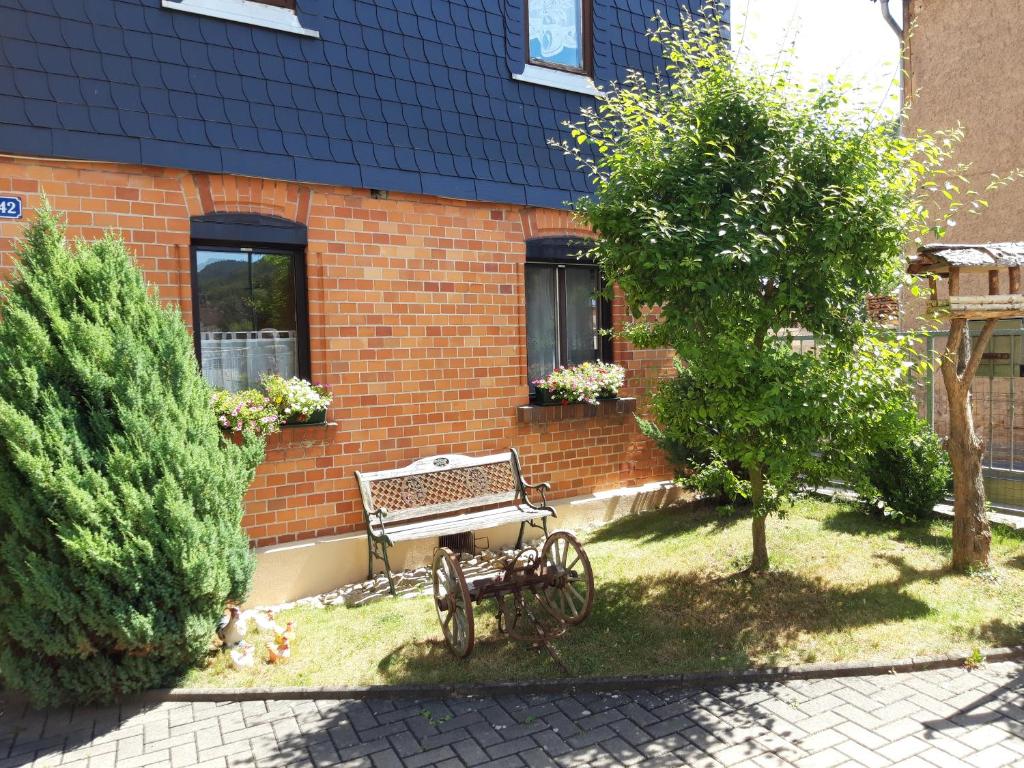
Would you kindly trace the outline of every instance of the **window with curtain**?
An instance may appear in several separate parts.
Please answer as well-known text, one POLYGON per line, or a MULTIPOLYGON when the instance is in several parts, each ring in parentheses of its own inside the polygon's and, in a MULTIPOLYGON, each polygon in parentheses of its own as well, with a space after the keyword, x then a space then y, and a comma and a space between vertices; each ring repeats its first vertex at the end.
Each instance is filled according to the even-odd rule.
POLYGON ((591 0, 527 0, 528 63, 582 73, 590 72, 591 0))
POLYGON ((204 377, 212 386, 235 391, 256 387, 263 374, 309 377, 304 285, 304 260, 301 252, 280 248, 212 247, 196 246, 193 250, 194 291, 197 349, 204 377))
POLYGON ((525 278, 528 382, 545 376, 557 367, 575 365, 587 361, 610 360, 611 353, 610 340, 600 331, 610 329, 610 307, 600 295, 602 280, 599 268, 595 265, 575 258, 583 243, 563 238, 552 238, 528 242, 525 278))

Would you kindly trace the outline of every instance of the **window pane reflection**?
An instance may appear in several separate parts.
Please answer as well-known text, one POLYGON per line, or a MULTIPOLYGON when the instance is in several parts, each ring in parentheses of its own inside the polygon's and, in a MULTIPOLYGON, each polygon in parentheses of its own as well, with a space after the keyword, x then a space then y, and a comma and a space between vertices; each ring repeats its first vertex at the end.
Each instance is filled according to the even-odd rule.
POLYGON ((298 328, 295 295, 295 257, 289 254, 198 250, 195 256, 198 287, 200 356, 204 378, 213 386, 235 391, 255 387, 264 373, 276 373, 285 377, 298 375, 298 328))
POLYGON ((550 64, 577 69, 583 69, 582 23, 583 12, 582 0, 529 0, 529 53, 531 61, 550 64))

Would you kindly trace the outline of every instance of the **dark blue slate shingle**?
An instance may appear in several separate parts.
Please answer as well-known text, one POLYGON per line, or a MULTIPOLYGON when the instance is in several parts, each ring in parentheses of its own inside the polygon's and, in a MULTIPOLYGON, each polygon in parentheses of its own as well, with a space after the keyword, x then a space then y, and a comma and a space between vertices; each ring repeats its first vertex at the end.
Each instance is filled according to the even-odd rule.
POLYGON ((75 158, 100 161, 109 160, 117 154, 118 162, 133 163, 141 163, 140 140, 122 135, 111 135, 55 129, 51 133, 53 145, 53 154, 58 157, 75 158))
POLYGON ((191 170, 217 173, 223 169, 221 154, 216 148, 204 146, 197 151, 192 150, 195 145, 168 141, 150 140, 142 140, 140 144, 140 162, 151 165, 185 168, 191 170))
MULTIPOLYGON (((320 32, 319 40, 163 8, 160 0, 4 0, 0 37, 0 151, 151 164, 544 206, 559 206, 587 191, 587 179, 548 139, 565 137, 564 121, 575 119, 592 98, 517 81, 510 76, 524 67, 523 0, 370 0, 298 1, 301 23, 320 32)), ((659 55, 645 35, 650 17, 659 12, 675 23, 680 18, 677 0, 594 0, 594 73, 599 83, 622 79, 630 66, 652 74, 659 55)))
POLYGON ((126 135, 138 138, 154 138, 148 115, 146 113, 127 110, 119 110, 118 116, 122 132, 126 135))
POLYGON ((367 186, 363 181, 359 166, 350 163, 332 162, 326 162, 322 160, 311 160, 304 158, 296 158, 295 163, 296 173, 298 177, 312 182, 344 186, 360 187, 367 186))
MULTIPOLYGON (((21 124, 9 124, 0 122, 0 152, 15 153, 42 156, 49 156, 54 154, 53 150, 52 133, 51 129, 42 129, 30 126, 26 120, 21 124)), ((10 119, 18 115, 13 111, 4 114, 6 119, 10 119)))

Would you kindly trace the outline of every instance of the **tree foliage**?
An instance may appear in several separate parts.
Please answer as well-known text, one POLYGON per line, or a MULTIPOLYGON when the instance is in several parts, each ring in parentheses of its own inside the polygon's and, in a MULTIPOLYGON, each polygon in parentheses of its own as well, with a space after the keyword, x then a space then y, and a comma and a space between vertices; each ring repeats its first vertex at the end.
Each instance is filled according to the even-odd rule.
POLYGON ((620 286, 635 321, 626 331, 634 344, 673 347, 684 365, 654 396, 654 416, 667 437, 742 465, 749 473, 755 516, 754 569, 767 567, 762 521, 778 494, 791 489, 799 476, 815 476, 865 450, 865 432, 887 422, 884 412, 910 407, 904 376, 907 345, 882 336, 866 315, 866 296, 891 293, 904 278, 907 233, 922 228, 927 212, 919 199, 921 182, 948 156, 950 141, 923 136, 902 138, 878 115, 846 110, 843 86, 805 94, 789 86, 785 74, 766 73, 736 58, 721 34, 721 18, 706 12, 673 29, 662 22, 651 34, 665 54, 664 73, 650 82, 635 72, 573 126, 574 145, 564 147, 589 171, 595 194, 578 202, 578 213, 600 235, 591 252, 612 282, 620 286), (803 351, 791 339, 797 331, 815 336, 814 352, 803 351))
POLYGON ((226 600, 241 600, 249 588, 253 563, 241 524, 242 498, 262 455, 262 442, 250 439, 241 449, 223 439, 209 404, 210 391, 198 372, 191 339, 177 308, 162 308, 122 243, 113 238, 69 248, 56 216, 45 209, 26 231, 12 279, 0 289, 0 479, 0 671, 7 686, 27 692, 37 704, 109 700, 118 695, 168 683, 203 656, 226 600))

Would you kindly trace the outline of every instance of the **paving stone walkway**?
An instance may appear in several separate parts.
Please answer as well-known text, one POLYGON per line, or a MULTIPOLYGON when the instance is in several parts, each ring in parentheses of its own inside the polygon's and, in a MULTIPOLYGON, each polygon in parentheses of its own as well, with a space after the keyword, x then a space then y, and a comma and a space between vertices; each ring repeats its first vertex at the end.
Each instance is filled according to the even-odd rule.
POLYGON ((208 703, 171 702, 157 705, 34 712, 8 705, 0 718, 0 766, 47 765, 129 768, 136 766, 354 766, 370 768, 461 768, 465 766, 773 766, 858 767, 894 766, 923 768, 1024 766, 1024 663, 998 663, 973 672, 958 669, 906 674, 665 691, 508 696, 438 700, 326 700, 208 703))

